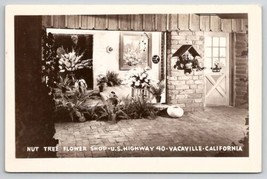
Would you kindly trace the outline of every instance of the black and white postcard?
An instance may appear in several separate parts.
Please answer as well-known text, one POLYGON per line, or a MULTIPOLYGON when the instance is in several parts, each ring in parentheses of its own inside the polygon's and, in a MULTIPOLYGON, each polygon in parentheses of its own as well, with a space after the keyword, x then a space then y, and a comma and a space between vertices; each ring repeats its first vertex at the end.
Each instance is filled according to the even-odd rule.
POLYGON ((39 5, 11 5, 6 7, 6 73, 6 117, 5 121, 6 139, 6 171, 11 172, 261 172, 261 142, 262 46, 261 8, 254 5, 39 5))

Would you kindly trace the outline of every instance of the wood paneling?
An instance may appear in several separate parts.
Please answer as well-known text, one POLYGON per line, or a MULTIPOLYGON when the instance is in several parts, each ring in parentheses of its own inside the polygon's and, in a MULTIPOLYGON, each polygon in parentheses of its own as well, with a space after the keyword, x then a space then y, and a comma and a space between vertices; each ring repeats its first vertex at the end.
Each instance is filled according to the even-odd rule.
POLYGON ((65 16, 67 19, 67 27, 70 28, 79 28, 79 16, 75 15, 71 15, 69 16, 65 16))
POLYGON ((133 20, 134 18, 133 25, 133 30, 138 31, 144 30, 143 29, 143 16, 141 15, 134 15, 133 20))
POLYGON ((118 28, 118 16, 116 15, 109 15, 108 18, 108 29, 113 30, 119 29, 118 28))
POLYGON ((178 24, 179 26, 178 22, 177 24, 179 16, 176 14, 171 14, 170 17, 170 21, 169 19, 170 24, 169 28, 170 26, 170 30, 178 30, 178 24))
POLYGON ((161 15, 157 15, 157 30, 160 31, 166 31, 166 23, 163 22, 166 22, 167 16, 166 14, 159 14, 161 15))
POLYGON ((95 27, 95 17, 93 16, 88 16, 87 19, 87 28, 90 29, 94 29, 95 27))
POLYGON ((222 30, 221 29, 220 23, 221 25, 220 18, 217 16, 212 16, 214 15, 210 16, 210 30, 214 32, 218 32, 222 30))
POLYGON ((106 15, 98 15, 96 16, 95 17, 95 29, 100 29, 101 30, 106 29, 106 15))
POLYGON ((232 19, 232 31, 237 32, 241 32, 241 19, 232 19))
POLYGON ((190 15, 190 25, 189 23, 190 27, 189 26, 190 30, 195 31, 199 31, 200 29, 200 16, 199 15, 191 14, 190 15))
POLYGON ((179 24, 178 28, 181 30, 189 30, 189 14, 179 14, 179 24))
POLYGON ((83 29, 87 29, 88 27, 87 22, 88 24, 88 16, 81 16, 81 28, 83 29))
POLYGON ((243 32, 243 33, 247 31, 248 19, 222 19, 218 16, 214 15, 184 14, 131 14, 133 15, 127 14, 129 15, 74 15, 46 16, 42 16, 42 25, 46 27, 63 28, 75 28, 88 29, 107 30, 142 31, 167 31, 180 30, 203 31, 209 31, 218 32, 222 31, 227 32, 243 32))
POLYGON ((229 19, 221 19, 222 27, 222 31, 225 32, 231 32, 232 30, 232 22, 231 21, 233 20, 229 19))
POLYGON ((149 31, 155 30, 154 29, 154 23, 155 23, 154 19, 154 15, 144 15, 144 23, 145 21, 144 26, 144 30, 149 31))
POLYGON ((51 27, 51 17, 54 17, 52 16, 42 16, 42 26, 47 27, 51 27))
POLYGON ((120 26, 120 30, 131 30, 131 16, 129 15, 121 15, 119 16, 120 26))
POLYGON ((210 16, 200 16, 200 30, 203 31, 210 31, 210 24, 209 19, 210 21, 210 16))

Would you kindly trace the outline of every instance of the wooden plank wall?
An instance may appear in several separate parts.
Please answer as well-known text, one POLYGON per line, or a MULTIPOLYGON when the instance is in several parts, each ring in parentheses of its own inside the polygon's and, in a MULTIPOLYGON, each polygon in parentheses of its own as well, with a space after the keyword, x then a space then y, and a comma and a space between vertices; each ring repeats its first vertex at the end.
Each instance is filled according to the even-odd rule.
POLYGON ((197 31, 230 32, 245 32, 247 28, 248 23, 248 19, 222 19, 215 15, 207 15, 185 14, 137 14, 133 15, 66 15, 44 16, 42 22, 45 27, 61 28, 78 29, 101 30, 114 30, 137 31, 162 31, 185 30, 197 31))

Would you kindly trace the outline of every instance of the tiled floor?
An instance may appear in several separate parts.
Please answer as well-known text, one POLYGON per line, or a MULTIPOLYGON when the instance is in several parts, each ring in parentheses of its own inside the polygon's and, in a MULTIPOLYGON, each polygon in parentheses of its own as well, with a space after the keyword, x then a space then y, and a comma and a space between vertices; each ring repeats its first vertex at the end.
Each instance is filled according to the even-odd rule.
POLYGON ((58 123, 55 125, 56 131, 54 138, 59 140, 57 156, 60 157, 168 157, 172 156, 183 157, 197 157, 214 156, 218 151, 211 151, 213 146, 230 146, 233 142, 240 145, 238 141, 244 137, 246 130, 245 121, 248 111, 245 109, 229 107, 214 107, 208 108, 203 111, 189 113, 180 118, 172 118, 158 117, 155 119, 150 119, 124 120, 114 123, 99 121, 89 121, 82 123, 72 123, 74 122, 58 123))

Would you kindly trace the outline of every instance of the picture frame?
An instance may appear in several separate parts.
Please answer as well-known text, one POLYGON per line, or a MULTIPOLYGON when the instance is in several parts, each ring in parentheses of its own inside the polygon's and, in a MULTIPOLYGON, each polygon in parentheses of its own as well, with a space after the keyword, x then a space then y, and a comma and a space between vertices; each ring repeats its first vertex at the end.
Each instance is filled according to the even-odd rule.
POLYGON ((140 67, 141 68, 151 67, 151 40, 151 36, 149 33, 143 32, 124 32, 120 34, 120 46, 119 69, 122 70, 129 70, 131 69, 140 67))

